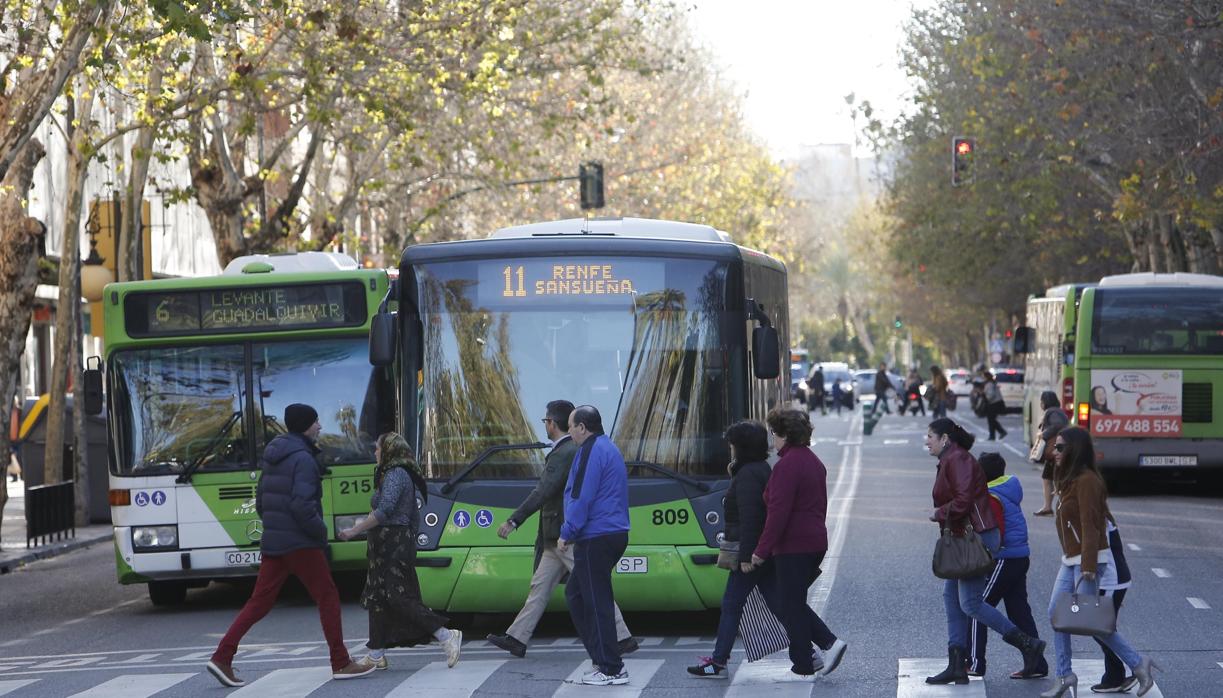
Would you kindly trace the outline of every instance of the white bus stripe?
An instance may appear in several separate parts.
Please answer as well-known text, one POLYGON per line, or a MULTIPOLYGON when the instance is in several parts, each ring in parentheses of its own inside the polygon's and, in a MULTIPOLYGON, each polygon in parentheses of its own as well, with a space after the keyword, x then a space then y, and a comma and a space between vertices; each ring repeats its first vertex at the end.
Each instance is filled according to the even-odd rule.
POLYGON ((0 696, 4 696, 30 684, 36 683, 40 679, 24 679, 20 680, 14 680, 0 681, 0 696))
POLYGON ((245 698, 249 696, 257 698, 293 698, 307 695, 332 680, 332 672, 329 666, 275 670, 228 695, 234 698, 245 698))
POLYGON ((622 698, 635 698, 643 692, 652 677, 663 664, 663 660, 638 660, 628 659, 623 661, 629 674, 629 683, 625 685, 597 687, 585 686, 580 683, 583 675, 594 670, 589 662, 583 661, 568 677, 565 682, 553 695, 554 697, 587 696, 593 690, 601 697, 622 698))
POLYGON ((390 692, 386 694, 386 698, 408 698, 419 695, 434 698, 466 698, 474 694, 480 687, 506 660, 461 661, 455 668, 448 668, 445 662, 432 662, 402 682, 390 692))
POLYGON ((85 691, 74 694, 69 698, 146 698, 167 689, 196 675, 192 673, 176 673, 174 674, 144 674, 122 675, 98 685, 85 691))
POLYGON ((947 658, 899 658, 898 663, 897 688, 896 698, 985 698, 986 694, 985 681, 976 678, 971 679, 968 685, 931 685, 925 683, 925 678, 943 671, 947 666, 947 658))

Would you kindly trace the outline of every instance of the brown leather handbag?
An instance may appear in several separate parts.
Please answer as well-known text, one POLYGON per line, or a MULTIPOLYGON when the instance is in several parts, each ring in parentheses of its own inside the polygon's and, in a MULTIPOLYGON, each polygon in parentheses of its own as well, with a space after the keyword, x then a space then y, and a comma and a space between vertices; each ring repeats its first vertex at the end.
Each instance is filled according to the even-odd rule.
POLYGON ((994 558, 971 526, 966 526, 963 535, 955 535, 949 527, 942 530, 942 534, 936 542, 932 560, 932 569, 935 576, 942 579, 961 579, 981 576, 994 567, 994 558))

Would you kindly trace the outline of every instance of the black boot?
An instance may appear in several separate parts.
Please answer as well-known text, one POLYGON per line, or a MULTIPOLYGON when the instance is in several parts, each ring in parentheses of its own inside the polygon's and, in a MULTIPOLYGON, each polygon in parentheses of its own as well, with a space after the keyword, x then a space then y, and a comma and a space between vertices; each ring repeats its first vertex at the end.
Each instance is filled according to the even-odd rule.
POLYGON ((948 667, 942 672, 934 676, 927 677, 924 681, 928 684, 967 684, 969 680, 965 667, 966 649, 958 645, 948 644, 948 667))
POLYGON ((1004 641, 1020 650, 1023 657, 1023 674, 1036 675, 1043 661, 1043 651, 1046 646, 1045 641, 1028 636, 1019 629, 1015 629, 1003 636, 1004 641))

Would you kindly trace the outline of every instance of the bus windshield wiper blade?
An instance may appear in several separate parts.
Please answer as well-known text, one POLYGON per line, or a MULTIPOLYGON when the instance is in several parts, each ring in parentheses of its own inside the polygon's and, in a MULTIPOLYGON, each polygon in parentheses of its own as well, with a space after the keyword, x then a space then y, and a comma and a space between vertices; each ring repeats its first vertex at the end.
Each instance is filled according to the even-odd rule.
POLYGON ((190 463, 176 479, 177 483, 182 484, 189 483, 194 473, 203 464, 204 460, 211 456, 236 423, 242 419, 242 411, 235 411, 227 420, 201 453, 195 460, 190 463))
POLYGON ((694 479, 659 464, 645 461, 632 461, 625 464, 629 468, 638 467, 642 467, 661 474, 696 488, 703 492, 707 492, 711 489, 708 484, 694 479))
POLYGON ((546 448, 551 444, 540 442, 518 444, 509 444, 489 447, 482 452, 461 471, 453 476, 442 486, 441 491, 443 495, 448 494, 457 484, 463 480, 489 457, 494 453, 509 450, 525 450, 546 448))

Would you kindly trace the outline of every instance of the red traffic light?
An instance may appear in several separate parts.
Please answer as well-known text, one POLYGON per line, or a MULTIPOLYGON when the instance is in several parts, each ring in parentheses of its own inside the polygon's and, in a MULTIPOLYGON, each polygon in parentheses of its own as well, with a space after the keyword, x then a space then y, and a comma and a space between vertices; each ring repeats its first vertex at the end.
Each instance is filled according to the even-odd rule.
POLYGON ((965 140, 959 140, 956 145, 956 153, 959 155, 966 155, 971 154, 973 147, 971 141, 965 140))

